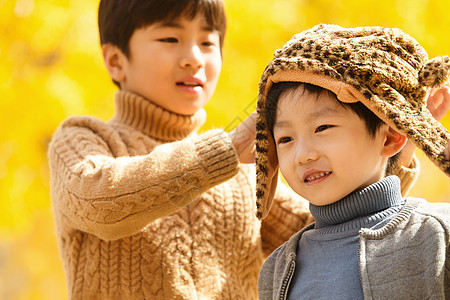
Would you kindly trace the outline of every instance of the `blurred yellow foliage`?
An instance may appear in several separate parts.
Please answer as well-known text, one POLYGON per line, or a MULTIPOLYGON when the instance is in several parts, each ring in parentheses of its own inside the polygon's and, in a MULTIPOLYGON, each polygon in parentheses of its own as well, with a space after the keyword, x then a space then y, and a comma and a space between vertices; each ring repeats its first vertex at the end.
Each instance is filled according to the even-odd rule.
MULTIPOLYGON (((97 14, 98 0, 0 0, 0 126, 0 213, 0 299, 63 299, 67 297, 63 271, 57 248, 50 202, 48 169, 46 158, 47 143, 58 124, 70 115, 94 115, 107 121, 113 114, 113 97, 116 90, 103 66, 97 29, 97 14)), ((344 0, 340 1, 322 0, 225 0, 229 24, 224 50, 224 65, 217 92, 207 107, 209 118, 203 129, 214 127, 231 128, 245 118, 255 107, 258 80, 273 51, 284 44, 293 34, 319 23, 333 23, 345 26, 377 25, 400 28, 415 37, 427 50, 431 56, 450 54, 450 39, 447 35, 450 28, 450 2, 446 0, 344 0)), ((410 194, 434 201, 450 201, 450 187, 448 178, 436 169, 422 154, 418 153, 422 168, 420 178, 410 194)), ((450 129, 450 115, 441 120, 450 129)))

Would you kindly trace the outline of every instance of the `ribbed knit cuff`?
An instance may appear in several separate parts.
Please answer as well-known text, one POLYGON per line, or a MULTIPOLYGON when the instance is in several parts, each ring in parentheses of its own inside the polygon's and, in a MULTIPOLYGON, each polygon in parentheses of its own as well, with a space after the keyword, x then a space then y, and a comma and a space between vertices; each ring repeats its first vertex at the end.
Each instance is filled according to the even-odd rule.
POLYGON ((215 129, 216 130, 211 130, 197 137, 196 141, 194 142, 194 146, 200 157, 201 161, 205 162, 204 166, 208 175, 210 185, 214 186, 231 178, 237 174, 239 163, 237 155, 232 145, 231 140, 223 130, 215 129))
POLYGON ((419 162, 418 161, 416 157, 414 156, 412 161, 409 167, 400 166, 395 172, 394 176, 395 175, 399 177, 401 181, 401 191, 402 197, 406 197, 416 180, 420 172, 419 162))

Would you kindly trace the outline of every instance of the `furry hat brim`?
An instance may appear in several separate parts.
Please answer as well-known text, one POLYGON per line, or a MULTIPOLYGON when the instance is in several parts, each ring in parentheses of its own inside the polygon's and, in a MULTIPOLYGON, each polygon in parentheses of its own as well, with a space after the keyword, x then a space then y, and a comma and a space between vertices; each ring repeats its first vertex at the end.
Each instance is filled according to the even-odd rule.
POLYGON ((267 95, 274 82, 303 82, 320 86, 333 92, 340 101, 350 103, 360 101, 387 124, 408 137, 435 164, 448 176, 450 176, 450 161, 446 160, 443 152, 450 138, 449 131, 436 121, 426 107, 426 101, 431 87, 436 87, 445 83, 450 78, 450 63, 448 57, 439 57, 429 61, 425 51, 414 39, 397 29, 388 29, 380 27, 368 27, 347 29, 334 25, 320 25, 295 36, 281 49, 276 51, 273 59, 266 68, 260 81, 257 109, 256 161, 257 167, 257 217, 261 219, 266 217, 271 207, 276 186, 278 167, 275 145, 265 119, 265 104, 267 95), (336 49, 343 49, 343 53, 336 53, 337 59, 333 61, 311 50, 324 51, 324 45, 330 46, 336 41, 338 45, 336 49), (355 61, 351 61, 353 46, 362 46, 372 60, 367 62, 356 56, 355 61), (309 50, 301 52, 304 43, 309 44, 309 50), (383 39, 383 46, 376 43, 377 38, 383 39), (346 69, 341 69, 340 61, 345 62, 346 69), (365 44, 367 35, 371 40, 365 44))

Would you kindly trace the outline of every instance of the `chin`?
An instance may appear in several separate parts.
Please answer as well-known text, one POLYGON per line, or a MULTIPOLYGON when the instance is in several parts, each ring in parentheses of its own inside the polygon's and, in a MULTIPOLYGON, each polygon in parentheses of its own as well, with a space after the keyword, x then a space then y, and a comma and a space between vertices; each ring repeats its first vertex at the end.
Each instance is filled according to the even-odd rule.
POLYGON ((179 111, 176 111, 177 114, 187 116, 192 116, 201 108, 195 108, 197 109, 188 110, 184 109, 179 111))
POLYGON ((329 195, 327 198, 327 196, 319 198, 316 197, 315 199, 311 200, 307 198, 304 199, 306 199, 312 204, 316 206, 323 206, 332 204, 339 201, 342 197, 341 198, 337 198, 336 195, 329 195))
POLYGON ((310 201, 310 203, 316 206, 325 206, 333 203, 337 201, 310 201))
POLYGON ((191 103, 193 102, 185 104, 181 107, 178 107, 178 108, 175 112, 181 115, 191 116, 195 114, 204 107, 203 102, 201 103, 191 103))

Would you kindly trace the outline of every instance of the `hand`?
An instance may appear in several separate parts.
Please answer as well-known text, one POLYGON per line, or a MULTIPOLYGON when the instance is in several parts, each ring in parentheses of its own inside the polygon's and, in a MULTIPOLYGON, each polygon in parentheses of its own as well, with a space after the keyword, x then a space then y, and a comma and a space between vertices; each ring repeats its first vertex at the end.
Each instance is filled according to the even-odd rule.
POLYGON ((446 115, 450 108, 450 82, 448 84, 436 90, 433 90, 430 95, 427 102, 427 107, 436 120, 441 121, 442 117, 446 115))
MULTIPOLYGON (((443 118, 450 109, 450 82, 448 84, 438 89, 434 89, 430 94, 427 101, 427 107, 428 109, 436 120, 439 121, 443 118)), ((410 165, 414 155, 415 147, 414 143, 409 140, 404 147, 400 155, 400 164, 406 167, 410 165)), ((450 144, 447 144, 447 148, 443 151, 447 159, 450 160, 450 144)))
MULTIPOLYGON (((450 110, 450 83, 436 91, 430 96, 427 103, 427 107, 436 119, 440 121, 445 114, 450 110)), ((444 151, 444 154, 447 160, 450 160, 450 139, 444 151)))
MULTIPOLYGON (((436 119, 436 120, 440 121, 446 114, 450 109, 450 82, 446 85, 437 90, 433 91, 428 100, 427 105, 428 109, 436 119)), ((444 151, 444 154, 448 161, 450 159, 450 139, 444 151)))
POLYGON ((233 130, 228 133, 236 150, 240 163, 254 163, 255 159, 255 148, 256 126, 256 112, 254 112, 250 115, 241 123, 233 130))

